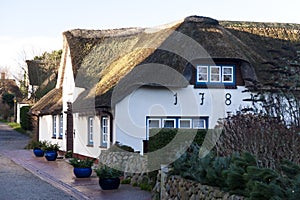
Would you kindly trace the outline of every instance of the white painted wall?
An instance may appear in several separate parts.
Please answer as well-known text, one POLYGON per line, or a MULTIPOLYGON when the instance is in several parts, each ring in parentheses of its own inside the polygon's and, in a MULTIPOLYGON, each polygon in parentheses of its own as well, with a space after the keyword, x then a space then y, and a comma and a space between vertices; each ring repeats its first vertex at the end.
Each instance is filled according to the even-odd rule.
MULTIPOLYGON (((66 149, 65 139, 58 139, 59 138, 54 139, 52 138, 53 132, 53 130, 52 115, 45 115, 39 117, 39 140, 42 141, 46 140, 54 144, 58 144, 61 150, 65 151, 66 149)), ((59 122, 59 115, 57 115, 57 126, 59 122)), ((64 138, 64 136, 62 137, 64 138)), ((57 136, 58 138, 58 135, 57 136)))
POLYGON ((88 145, 88 117, 90 116, 79 116, 75 113, 74 120, 74 127, 75 131, 74 144, 74 153, 77 153, 86 156, 93 157, 97 158, 100 154, 101 150, 107 148, 101 148, 100 145, 100 137, 101 133, 100 120, 98 116, 93 116, 93 144, 92 146, 88 145))
POLYGON ((20 109, 24 106, 29 106, 29 104, 23 103, 17 103, 17 118, 16 122, 19 123, 20 123, 20 109))
POLYGON ((216 124, 219 118, 223 118, 227 116, 227 112, 235 112, 244 107, 251 106, 251 104, 247 102, 243 102, 243 99, 250 98, 250 93, 241 93, 247 88, 243 87, 239 87, 236 89, 207 89, 195 88, 191 85, 186 88, 159 88, 143 87, 138 89, 115 105, 115 123, 114 140, 133 147, 137 151, 141 151, 142 153, 143 145, 142 140, 146 140, 146 116, 161 117, 165 116, 198 117, 198 116, 209 117, 209 128, 213 128, 216 124), (230 92, 231 98, 231 105, 225 105, 225 95, 230 92), (198 93, 204 93, 204 101, 203 105, 200 105, 202 96, 198 93), (175 106, 176 96, 177 93, 177 103, 175 106))

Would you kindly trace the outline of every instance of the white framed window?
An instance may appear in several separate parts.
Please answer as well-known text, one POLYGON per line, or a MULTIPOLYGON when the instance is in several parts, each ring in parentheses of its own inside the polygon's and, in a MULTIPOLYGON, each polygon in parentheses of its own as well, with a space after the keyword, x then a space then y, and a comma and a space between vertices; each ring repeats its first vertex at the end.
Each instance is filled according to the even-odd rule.
POLYGON ((200 82, 208 82, 208 66, 197 66, 197 81, 200 82))
POLYGON ((63 136, 63 115, 62 113, 59 117, 59 138, 62 138, 63 136))
POLYGON ((197 66, 196 79, 196 84, 200 85, 215 84, 215 85, 224 83, 222 84, 229 86, 234 86, 235 84, 235 66, 233 65, 211 65, 213 66, 208 65, 208 66, 203 65, 199 65, 197 66))
POLYGON ((94 121, 93 117, 88 117, 88 145, 93 145, 93 119, 94 121))
POLYGON ((175 119, 171 119, 167 118, 168 119, 162 119, 162 127, 165 128, 176 128, 176 120, 175 119))
POLYGON ((101 125, 102 126, 101 129, 102 133, 101 138, 101 143, 100 141, 101 146, 107 146, 109 133, 110 129, 109 121, 109 117, 105 116, 103 118, 102 116, 101 125))
POLYGON ((57 132, 57 117, 58 116, 54 115, 52 117, 52 137, 55 138, 56 138, 57 132))
POLYGON ((223 66, 222 69, 222 82, 233 83, 233 73, 234 69, 233 71, 233 66, 223 66))
POLYGON ((188 129, 192 128, 192 120, 190 119, 179 119, 179 124, 178 128, 188 129))
POLYGON ((149 129, 156 128, 161 128, 161 119, 153 118, 149 118, 148 121, 148 125, 149 129))
POLYGON ((195 119, 193 119, 193 129, 206 129, 206 120, 205 119, 197 118, 195 119))
POLYGON ((211 66, 210 69, 210 82, 221 82, 221 67, 219 66, 211 66))

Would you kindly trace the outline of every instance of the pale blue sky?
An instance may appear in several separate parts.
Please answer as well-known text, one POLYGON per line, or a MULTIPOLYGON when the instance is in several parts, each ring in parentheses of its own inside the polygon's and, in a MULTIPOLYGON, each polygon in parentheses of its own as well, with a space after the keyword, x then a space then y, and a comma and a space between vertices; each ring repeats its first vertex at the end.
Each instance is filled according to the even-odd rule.
POLYGON ((219 20, 248 21, 271 22, 288 22, 300 24, 300 0, 275 0, 271 1, 255 0, 250 1, 230 0, 150 0, 146 1, 142 0, 79 0, 50 0, 46 1, 42 0, 0 0, 0 68, 7 67, 13 73, 20 69, 22 58, 31 59, 35 55, 40 54, 45 51, 49 51, 62 48, 62 32, 67 30, 76 28, 95 29, 102 29, 126 27, 150 27, 164 24, 179 20, 190 15, 197 15, 210 17, 219 20))

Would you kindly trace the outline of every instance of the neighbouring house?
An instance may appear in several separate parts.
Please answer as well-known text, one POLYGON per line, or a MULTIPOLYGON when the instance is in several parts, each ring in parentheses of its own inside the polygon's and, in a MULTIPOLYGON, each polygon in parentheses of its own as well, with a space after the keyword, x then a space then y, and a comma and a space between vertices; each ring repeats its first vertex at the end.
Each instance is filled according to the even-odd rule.
POLYGON ((27 68, 28 68, 29 86, 30 99, 34 101, 36 101, 46 94, 56 86, 58 67, 56 66, 49 67, 47 63, 45 61, 41 60, 26 60, 27 68))
POLYGON ((22 99, 22 95, 20 89, 17 84, 15 79, 13 79, 7 78, 7 76, 5 72, 1 72, 0 81, 0 118, 13 121, 16 121, 17 117, 16 116, 17 109, 16 107, 16 103, 20 101, 22 99), (9 98, 5 101, 3 101, 3 97, 3 96, 7 96, 5 97, 4 98, 9 98))
POLYGON ((201 129, 214 128, 218 120, 241 109, 253 106, 250 100, 256 89, 269 80, 269 75, 265 69, 272 69, 275 63, 269 63, 275 56, 286 55, 293 55, 300 50, 300 25, 294 24, 286 24, 218 21, 207 17, 191 16, 181 21, 163 26, 152 28, 130 28, 107 30, 92 30, 74 29, 63 33, 63 50, 56 87, 46 95, 32 107, 31 112, 38 120, 36 126, 39 140, 47 140, 60 145, 63 151, 72 151, 83 156, 96 157, 104 150, 117 141, 125 145, 130 146, 143 154, 147 150, 145 145, 149 137, 149 128, 172 128, 201 129))

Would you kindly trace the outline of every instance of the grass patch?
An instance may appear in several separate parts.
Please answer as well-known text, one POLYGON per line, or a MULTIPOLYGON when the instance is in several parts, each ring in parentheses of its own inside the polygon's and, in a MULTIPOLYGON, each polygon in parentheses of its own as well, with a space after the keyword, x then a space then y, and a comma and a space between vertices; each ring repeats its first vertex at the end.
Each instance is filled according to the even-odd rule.
POLYGON ((27 134, 26 130, 22 129, 21 125, 15 122, 8 122, 10 123, 6 123, 16 131, 20 133, 24 134, 28 135, 27 134))

